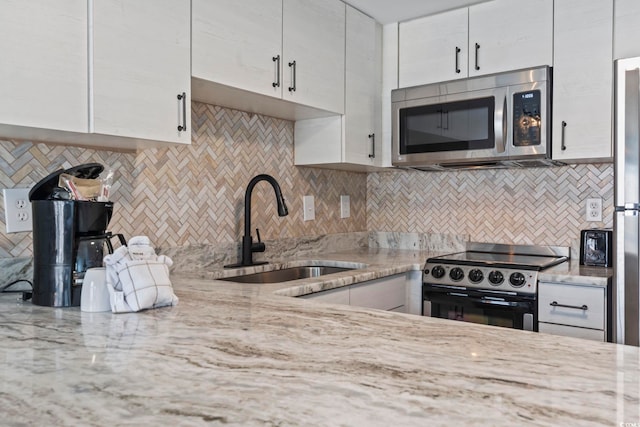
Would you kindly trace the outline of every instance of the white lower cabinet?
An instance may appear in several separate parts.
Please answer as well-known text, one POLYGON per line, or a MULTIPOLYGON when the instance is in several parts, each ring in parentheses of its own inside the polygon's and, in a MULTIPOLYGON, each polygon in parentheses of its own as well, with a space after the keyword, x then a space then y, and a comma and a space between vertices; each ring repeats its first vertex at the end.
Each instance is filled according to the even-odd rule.
POLYGON ((343 287, 301 296, 300 298, 314 300, 329 303, 342 304, 376 309, 390 311, 407 313, 408 302, 408 291, 411 278, 415 276, 413 272, 409 272, 355 284, 347 287, 343 287))
POLYGON ((306 299, 312 299, 323 302, 328 303, 349 305, 350 294, 349 287, 343 287, 320 292, 304 295, 299 298, 306 299))
POLYGON ((594 286, 582 284, 545 282, 540 282, 538 290, 538 310, 539 332, 603 341, 607 341, 609 329, 606 287, 594 286))
POLYGON ((370 281, 350 286, 350 305, 385 310, 397 310, 405 307, 407 296, 407 279, 405 274, 402 274, 370 281))

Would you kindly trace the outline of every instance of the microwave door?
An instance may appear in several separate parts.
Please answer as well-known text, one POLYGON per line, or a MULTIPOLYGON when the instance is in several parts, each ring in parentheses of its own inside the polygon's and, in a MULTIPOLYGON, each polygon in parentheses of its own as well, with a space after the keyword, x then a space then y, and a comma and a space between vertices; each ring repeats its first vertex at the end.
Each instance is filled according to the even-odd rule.
POLYGON ((497 89, 477 91, 426 98, 394 103, 394 114, 395 128, 400 130, 393 133, 394 161, 401 161, 404 165, 421 164, 452 163, 462 161, 477 161, 488 160, 505 155, 506 116, 506 89, 497 89))

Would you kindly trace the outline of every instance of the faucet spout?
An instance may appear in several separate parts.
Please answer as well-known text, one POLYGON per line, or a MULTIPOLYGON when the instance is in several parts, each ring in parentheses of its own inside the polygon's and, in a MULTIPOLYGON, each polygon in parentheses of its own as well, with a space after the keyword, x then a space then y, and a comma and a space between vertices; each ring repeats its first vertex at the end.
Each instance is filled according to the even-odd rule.
POLYGON ((251 179, 246 189, 245 195, 244 218, 244 233, 242 243, 242 255, 240 263, 229 265, 225 265, 224 268, 233 268, 246 266, 266 264, 268 262, 254 262, 252 258, 253 252, 265 252, 265 245, 260 240, 258 231, 258 242, 254 244, 251 234, 251 200, 252 192, 256 184, 261 181, 267 181, 273 188, 275 193, 277 206, 278 215, 281 217, 288 215, 288 210, 280 187, 278 183, 272 176, 265 174, 260 174, 251 179))

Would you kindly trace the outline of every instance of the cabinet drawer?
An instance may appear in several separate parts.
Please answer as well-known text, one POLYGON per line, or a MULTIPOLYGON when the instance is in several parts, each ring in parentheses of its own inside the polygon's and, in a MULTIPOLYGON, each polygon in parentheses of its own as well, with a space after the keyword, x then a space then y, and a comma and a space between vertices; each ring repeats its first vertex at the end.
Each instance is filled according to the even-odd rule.
POLYGON ((538 318, 540 322, 546 322, 564 325, 603 330, 605 329, 605 288, 549 283, 539 283, 538 310, 538 318), (586 306, 584 310, 579 307, 586 306))
POLYGON ((600 330, 590 329, 571 326, 562 325, 539 322, 539 332, 543 333, 580 338, 603 342, 606 341, 605 336, 605 330, 600 330))
POLYGON ((391 310, 405 305, 406 301, 406 286, 407 280, 404 274, 381 279, 365 282, 361 284, 353 285, 350 290, 350 304, 354 306, 373 308, 384 310, 391 310))

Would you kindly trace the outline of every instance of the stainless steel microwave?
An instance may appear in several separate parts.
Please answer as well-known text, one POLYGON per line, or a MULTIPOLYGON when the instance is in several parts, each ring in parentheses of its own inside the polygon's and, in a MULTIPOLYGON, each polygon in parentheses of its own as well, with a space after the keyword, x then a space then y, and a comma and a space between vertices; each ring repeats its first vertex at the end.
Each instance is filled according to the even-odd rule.
POLYGON ((545 66, 535 68, 394 90, 392 92, 392 165, 428 170, 467 167, 489 167, 536 166, 554 164, 551 160, 551 67, 545 66))

